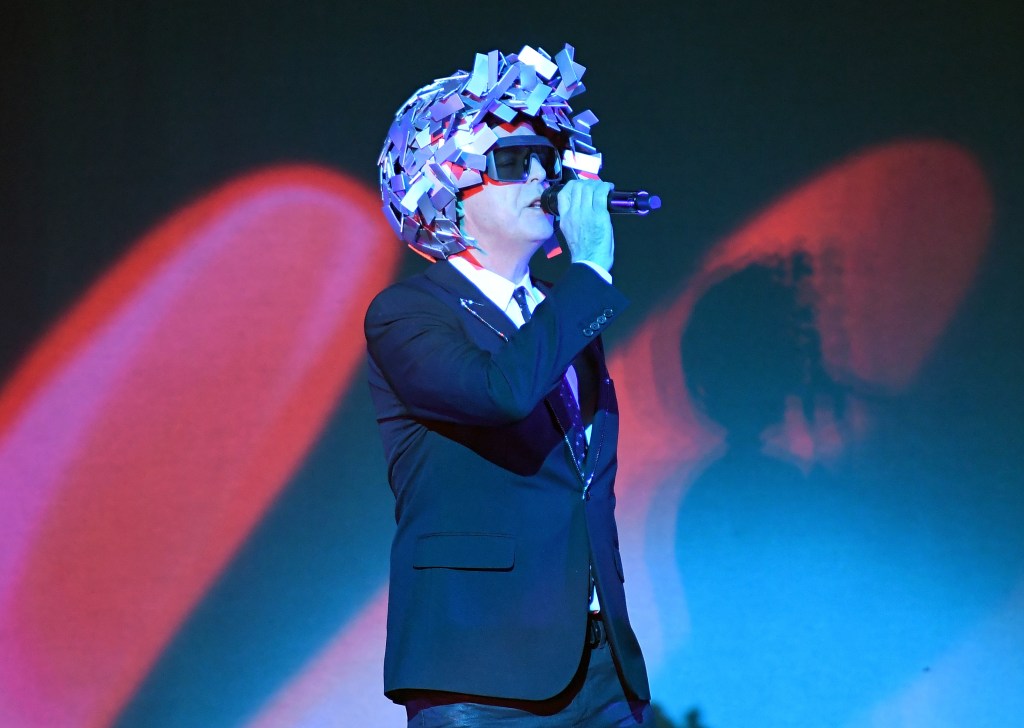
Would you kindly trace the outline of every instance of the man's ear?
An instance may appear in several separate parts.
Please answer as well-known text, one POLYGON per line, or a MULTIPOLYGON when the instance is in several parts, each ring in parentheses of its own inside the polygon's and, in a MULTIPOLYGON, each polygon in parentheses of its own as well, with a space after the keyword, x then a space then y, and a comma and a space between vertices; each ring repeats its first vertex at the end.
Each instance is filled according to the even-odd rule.
POLYGON ((464 211, 463 200, 461 195, 456 199, 455 203, 456 221, 460 231, 465 235, 466 233, 464 226, 464 211))

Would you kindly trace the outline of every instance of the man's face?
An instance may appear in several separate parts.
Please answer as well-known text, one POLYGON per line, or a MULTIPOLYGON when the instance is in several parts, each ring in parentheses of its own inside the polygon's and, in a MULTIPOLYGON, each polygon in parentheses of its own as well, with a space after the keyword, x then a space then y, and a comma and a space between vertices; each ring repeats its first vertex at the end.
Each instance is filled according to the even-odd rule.
MULTIPOLYGON (((531 160, 528 178, 522 182, 497 182, 485 177, 483 184, 469 191, 463 198, 463 225, 466 233, 476 239, 484 251, 509 255, 530 255, 553 234, 553 217, 540 209, 540 195, 549 186, 543 166, 535 158, 531 160)), ((535 131, 529 123, 523 122, 511 129, 497 127, 493 130, 499 138, 518 135, 535 135, 535 131)))

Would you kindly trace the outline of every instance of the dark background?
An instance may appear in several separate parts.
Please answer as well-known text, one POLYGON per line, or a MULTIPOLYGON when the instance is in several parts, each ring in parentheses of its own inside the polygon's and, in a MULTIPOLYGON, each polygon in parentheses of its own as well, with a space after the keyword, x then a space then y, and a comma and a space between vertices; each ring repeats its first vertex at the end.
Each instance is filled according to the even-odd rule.
MULTIPOLYGON (((838 722, 765 721, 757 725, 869 725, 865 716, 987 617, 997 613, 1021 581, 1021 437, 1024 409, 1021 375, 1022 249, 1023 13, 1016 2, 555 4, 538 2, 350 5, 316 0, 302 3, 22 3, 6 10, 1 32, 4 111, 0 116, 0 271, 0 380, 13 374, 26 352, 138 238, 169 214, 240 173, 283 162, 315 162, 376 186, 376 157, 395 108, 421 83, 472 65, 473 52, 516 51, 526 42, 554 53, 568 40, 587 69, 587 92, 573 103, 599 115, 594 139, 606 158, 602 176, 625 188, 642 185, 662 196, 666 208, 649 219, 617 223, 616 281, 634 303, 605 339, 613 351, 659 306, 682 290, 705 252, 782 194, 836 162, 870 145, 910 139, 946 139, 973 154, 989 183, 995 211, 982 268, 927 364, 899 400, 884 405, 870 440, 853 451, 847 473, 896 521, 919 518, 943 525, 913 530, 923 565, 944 557, 937 539, 966 538, 967 571, 989 575, 976 608, 959 623, 931 622, 944 635, 912 665, 895 665, 878 686, 852 688, 843 700, 812 694, 794 715, 829 715, 838 722)), ((176 637, 121 715, 121 725, 236 725, 285 684, 385 581, 392 506, 365 387, 352 387, 292 483, 176 637)), ((924 692, 926 725, 998 725, 1024 690, 1019 654, 1016 663, 993 669, 1007 690, 979 697, 990 673, 964 675, 962 696, 924 692)), ((696 705, 710 726, 744 725, 743 712, 716 712, 714 674, 735 665, 686 666, 677 656, 652 672, 657 701, 674 721, 696 705)), ((1023 621, 1019 600, 1007 641, 1020 645, 1023 621)), ((409 254, 403 272, 421 269, 423 261, 409 254)), ((564 261, 540 264, 552 278, 564 261)), ((687 645, 666 645, 667 652, 685 654, 687 645)))

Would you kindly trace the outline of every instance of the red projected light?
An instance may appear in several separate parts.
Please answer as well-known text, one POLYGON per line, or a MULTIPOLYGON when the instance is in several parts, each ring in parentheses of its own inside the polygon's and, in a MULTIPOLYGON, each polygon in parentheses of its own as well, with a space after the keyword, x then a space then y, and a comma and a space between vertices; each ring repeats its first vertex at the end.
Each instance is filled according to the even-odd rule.
POLYGON ((391 280, 400 248, 380 217, 378 196, 336 173, 312 167, 287 167, 253 174, 215 191, 162 224, 117 264, 40 344, 0 395, 0 608, 0 721, 7 725, 101 725, 113 718, 179 625, 301 462, 363 357, 362 317, 370 297, 391 280))
MULTIPOLYGON (((632 610, 650 661, 656 667, 663 646, 678 642, 688 628, 682 588, 674 562, 675 517, 687 486, 722 444, 722 429, 699 413, 686 385, 680 343, 695 305, 708 290, 750 264, 801 253, 812 263, 809 283, 815 295, 815 327, 820 335, 822 363, 829 376, 849 392, 847 438, 865 426, 857 392, 896 394, 913 381, 973 281, 986 244, 992 213, 991 193, 975 159, 960 147, 941 141, 913 141, 882 146, 854 155, 788 194, 712 249, 678 296, 648 317, 629 342, 616 350, 608 363, 617 386, 622 431, 620 464, 618 514, 631 581, 632 610)), ((821 416, 812 433, 798 405, 791 406, 767 443, 780 456, 810 464, 843 448, 834 423, 821 416)))
MULTIPOLYGON (((627 460, 664 473, 698 457, 712 446, 716 436, 703 428, 687 393, 679 344, 695 302, 712 286, 748 264, 802 251, 812 261, 811 283, 817 297, 815 324, 821 335, 824 366, 837 381, 895 393, 911 382, 971 284, 983 252, 991 220, 992 204, 986 181, 970 154, 946 142, 908 142, 872 149, 839 164, 788 195, 712 249, 679 296, 649 317, 628 343, 616 351, 610 364, 617 383, 627 460)), ((622 487, 637 488, 637 479, 622 476, 622 487)))

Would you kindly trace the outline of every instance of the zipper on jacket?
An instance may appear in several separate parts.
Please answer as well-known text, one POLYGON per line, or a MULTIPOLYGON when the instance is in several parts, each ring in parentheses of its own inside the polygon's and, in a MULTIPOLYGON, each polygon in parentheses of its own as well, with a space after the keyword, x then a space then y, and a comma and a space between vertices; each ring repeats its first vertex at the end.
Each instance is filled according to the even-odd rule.
POLYGON ((476 301, 464 298, 460 298, 460 303, 463 308, 473 316, 489 328, 506 342, 509 341, 508 337, 502 332, 485 319, 475 310, 470 305, 478 305, 476 301))

